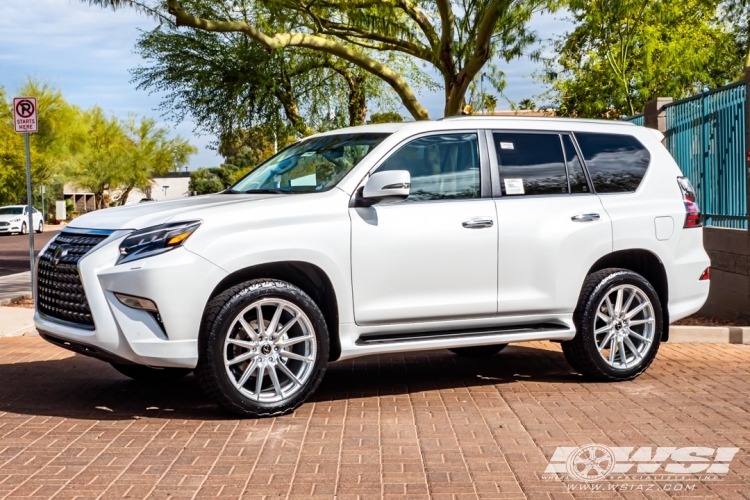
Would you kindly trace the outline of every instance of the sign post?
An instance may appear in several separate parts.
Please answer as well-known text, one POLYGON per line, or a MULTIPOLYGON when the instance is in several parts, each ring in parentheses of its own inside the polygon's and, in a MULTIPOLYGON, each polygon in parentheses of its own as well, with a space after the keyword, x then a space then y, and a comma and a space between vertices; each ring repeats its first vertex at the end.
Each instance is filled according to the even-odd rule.
POLYGON ((35 259, 33 213, 30 158, 30 138, 29 134, 38 132, 38 118, 36 97, 17 97, 13 99, 14 127, 15 132, 24 134, 26 168, 27 200, 27 206, 28 218, 27 229, 29 236, 30 268, 32 291, 34 300, 36 300, 36 291, 34 285, 35 259))

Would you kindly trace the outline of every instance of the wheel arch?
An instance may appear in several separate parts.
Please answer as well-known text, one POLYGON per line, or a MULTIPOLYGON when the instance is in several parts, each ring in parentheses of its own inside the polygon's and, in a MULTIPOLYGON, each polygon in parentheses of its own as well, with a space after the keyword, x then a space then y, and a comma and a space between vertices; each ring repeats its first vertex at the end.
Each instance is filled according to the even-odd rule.
POLYGON ((320 308, 328 327, 330 347, 329 352, 329 361, 334 361, 340 357, 341 349, 339 334, 339 313, 337 297, 332 282, 326 273, 319 267, 311 263, 299 261, 285 261, 261 264, 237 270, 224 278, 213 289, 208 299, 207 303, 225 290, 246 281, 263 278, 275 279, 287 282, 298 287, 311 297, 320 308))
POLYGON ((668 280, 665 267, 657 255, 650 251, 643 249, 627 249, 613 252, 602 257, 593 264, 587 275, 606 268, 623 268, 636 272, 649 281, 656 291, 662 306, 664 320, 662 341, 667 341, 669 337, 669 314, 668 307, 669 293, 668 280))

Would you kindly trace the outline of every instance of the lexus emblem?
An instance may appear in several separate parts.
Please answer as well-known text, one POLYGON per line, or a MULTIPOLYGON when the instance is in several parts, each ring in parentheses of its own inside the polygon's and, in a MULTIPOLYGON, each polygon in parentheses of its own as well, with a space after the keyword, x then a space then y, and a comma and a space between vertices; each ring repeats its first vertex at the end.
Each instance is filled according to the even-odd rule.
POLYGON ((57 247, 53 253, 52 258, 52 263, 55 267, 59 264, 60 260, 68 254, 69 249, 68 245, 63 244, 57 247))

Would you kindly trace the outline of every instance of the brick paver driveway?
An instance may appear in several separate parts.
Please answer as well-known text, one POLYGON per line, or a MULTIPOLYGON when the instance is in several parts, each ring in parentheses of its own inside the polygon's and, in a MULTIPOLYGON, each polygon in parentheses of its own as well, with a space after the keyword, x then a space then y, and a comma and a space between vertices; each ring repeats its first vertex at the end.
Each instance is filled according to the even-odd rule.
POLYGON ((634 382, 613 384, 591 383, 572 373, 555 343, 533 343, 513 346, 490 360, 465 360, 445 351, 364 358, 331 366, 316 398, 292 415, 274 419, 238 420, 221 412, 201 394, 192 376, 172 385, 150 385, 129 381, 101 362, 73 355, 34 338, 0 339, 0 498, 311 498, 567 498, 596 495, 600 498, 750 497, 750 419, 750 346, 666 345, 648 373, 634 382), (544 479, 544 471, 557 446, 575 446, 598 443, 612 447, 740 447, 727 475, 717 480, 661 481, 609 482, 591 484, 621 489, 595 493, 569 490, 573 483, 544 479))

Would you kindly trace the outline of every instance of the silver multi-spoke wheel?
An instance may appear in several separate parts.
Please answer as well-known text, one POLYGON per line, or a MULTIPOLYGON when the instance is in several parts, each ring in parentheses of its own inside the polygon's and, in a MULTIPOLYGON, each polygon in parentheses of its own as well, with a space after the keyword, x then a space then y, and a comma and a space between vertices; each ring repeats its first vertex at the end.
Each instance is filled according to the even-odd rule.
POLYGON ((286 400, 300 391, 313 372, 316 359, 316 333, 309 318, 301 308, 289 301, 277 298, 262 298, 245 307, 233 320, 224 342, 223 356, 226 372, 237 390, 247 398, 260 403, 275 403, 286 400))
POLYGON ((654 341, 656 320, 653 306, 648 296, 639 288, 629 284, 614 287, 608 291, 600 302, 593 323, 594 338, 599 353, 606 363, 613 368, 623 370, 635 367, 645 358, 654 341))

